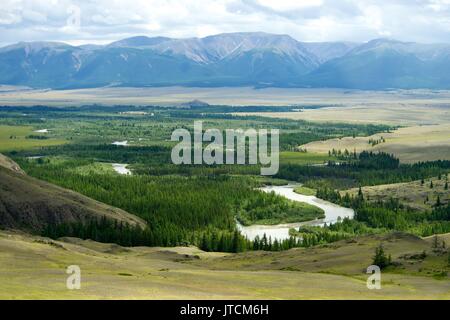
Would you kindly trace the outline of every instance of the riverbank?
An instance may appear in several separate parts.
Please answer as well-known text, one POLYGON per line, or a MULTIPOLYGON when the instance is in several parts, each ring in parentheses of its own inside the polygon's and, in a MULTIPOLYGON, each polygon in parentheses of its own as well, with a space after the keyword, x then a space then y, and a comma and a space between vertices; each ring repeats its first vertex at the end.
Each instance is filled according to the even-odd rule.
POLYGON ((314 196, 309 196, 296 193, 294 189, 299 186, 286 185, 288 186, 268 186, 261 189, 265 192, 273 192, 278 195, 284 196, 287 199, 308 204, 319 208, 323 210, 326 218, 294 223, 271 225, 258 225, 244 226, 238 223, 237 222, 237 227, 240 232, 249 239, 252 240, 258 236, 261 238, 265 235, 273 240, 283 240, 290 239, 289 230, 293 228, 298 228, 305 225, 316 226, 322 226, 326 223, 327 224, 335 223, 342 219, 347 218, 353 219, 354 214, 354 210, 349 208, 345 208, 324 200, 318 198, 314 196))

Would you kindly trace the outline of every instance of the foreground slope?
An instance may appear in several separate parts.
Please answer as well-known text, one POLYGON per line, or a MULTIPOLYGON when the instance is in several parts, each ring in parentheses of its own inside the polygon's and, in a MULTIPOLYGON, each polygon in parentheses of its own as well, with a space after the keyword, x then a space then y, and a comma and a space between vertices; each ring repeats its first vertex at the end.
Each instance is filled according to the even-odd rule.
POLYGON ((99 219, 104 217, 133 225, 138 225, 145 226, 145 223, 137 217, 117 208, 111 207, 69 190, 58 187, 49 183, 32 178, 23 173, 19 166, 9 159, 1 155, 0 160, 0 227, 26 230, 32 232, 40 232, 50 223, 56 224, 61 223, 85 222, 93 218, 99 219))
POLYGON ((274 253, 264 252, 251 252, 237 255, 231 254, 206 253, 194 248, 123 248, 113 244, 103 244, 71 238, 55 241, 43 238, 8 232, 0 232, 0 298, 7 299, 19 298, 56 299, 78 298, 85 299, 298 299, 450 299, 450 282, 448 278, 435 278, 427 271, 444 268, 446 257, 433 254, 423 261, 405 260, 406 271, 389 272, 382 274, 382 290, 368 290, 366 286, 367 275, 363 272, 370 260, 375 245, 384 239, 388 252, 392 252, 395 261, 404 261, 400 257, 406 253, 412 253, 425 248, 429 251, 431 240, 398 235, 387 238, 365 237, 351 243, 342 242, 328 246, 274 253), (81 290, 66 290, 66 267, 77 264, 81 269, 81 290), (422 274, 407 266, 422 267, 422 274))

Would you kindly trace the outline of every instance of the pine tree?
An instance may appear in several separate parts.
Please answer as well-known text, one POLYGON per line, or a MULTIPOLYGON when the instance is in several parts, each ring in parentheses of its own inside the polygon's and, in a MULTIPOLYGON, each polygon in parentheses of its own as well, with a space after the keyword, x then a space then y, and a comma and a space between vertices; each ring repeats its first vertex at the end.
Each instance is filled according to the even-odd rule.
POLYGON ((385 254, 383 246, 380 244, 375 250, 375 255, 373 258, 373 265, 375 265, 379 267, 381 269, 383 269, 390 265, 392 263, 392 259, 390 255, 388 256, 385 254))
POLYGON ((435 206, 437 207, 441 206, 441 202, 440 197, 438 194, 435 206))
POLYGON ((363 192, 361 187, 360 185, 358 192, 358 196, 362 201, 364 199, 363 192))
POLYGON ((201 249, 201 250, 205 251, 209 251, 207 238, 206 233, 203 233, 203 235, 200 247, 201 249))
POLYGON ((239 232, 236 230, 233 235, 232 246, 232 252, 237 253, 242 251, 241 241, 239 232))

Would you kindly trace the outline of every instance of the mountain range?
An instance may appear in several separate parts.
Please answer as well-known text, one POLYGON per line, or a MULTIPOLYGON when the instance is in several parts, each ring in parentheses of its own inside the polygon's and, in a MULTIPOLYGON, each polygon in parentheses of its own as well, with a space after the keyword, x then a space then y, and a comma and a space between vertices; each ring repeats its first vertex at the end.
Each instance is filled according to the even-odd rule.
POLYGON ((316 87, 328 87, 362 89, 417 88, 450 89, 450 44, 423 44, 386 39, 377 39, 364 43, 340 42, 328 42, 320 43, 300 42, 287 35, 278 35, 263 33, 230 33, 198 38, 179 39, 139 36, 125 39, 105 45, 88 45, 76 46, 55 42, 23 42, 0 48, 0 84, 59 89, 112 86, 195 86, 316 87))

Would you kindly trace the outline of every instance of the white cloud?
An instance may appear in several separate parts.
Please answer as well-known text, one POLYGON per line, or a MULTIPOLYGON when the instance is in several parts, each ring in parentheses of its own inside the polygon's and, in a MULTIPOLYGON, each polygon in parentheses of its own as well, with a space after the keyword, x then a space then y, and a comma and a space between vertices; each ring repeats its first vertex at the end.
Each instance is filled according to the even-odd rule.
POLYGON ((258 0, 258 2, 262 5, 266 7, 268 7, 276 11, 292 11, 299 10, 310 7, 314 7, 321 6, 324 2, 321 0, 266 0, 258 0))
POLYGON ((74 43, 101 42, 137 35, 184 37, 200 37, 223 32, 238 32, 261 31, 288 34, 299 40, 308 41, 366 41, 377 37, 388 36, 402 40, 426 42, 448 42, 450 38, 450 0, 254 0, 99 0, 93 1, 59 0, 2 0, 0 15, 0 44, 22 41, 43 40, 66 41, 74 43), (75 28, 67 22, 70 15, 67 10, 73 5, 80 9, 80 28, 75 28))

